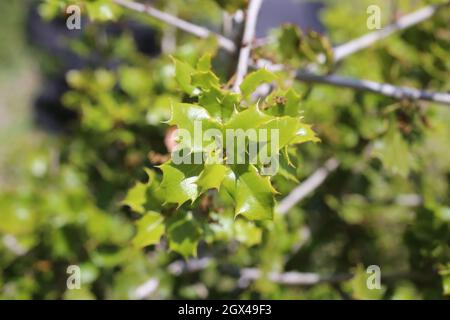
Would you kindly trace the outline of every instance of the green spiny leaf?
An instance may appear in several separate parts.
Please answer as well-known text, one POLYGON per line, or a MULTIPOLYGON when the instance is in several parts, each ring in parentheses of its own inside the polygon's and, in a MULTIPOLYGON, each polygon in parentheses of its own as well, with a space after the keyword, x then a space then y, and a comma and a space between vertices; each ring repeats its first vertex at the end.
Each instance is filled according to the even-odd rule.
POLYGON ((207 53, 201 57, 197 63, 197 70, 201 72, 206 72, 211 70, 211 54, 207 53))
POLYGON ((259 69, 259 70, 249 73, 244 79, 241 85, 240 86, 241 91, 244 97, 248 97, 249 96, 255 91, 258 86, 264 83, 269 83, 273 81, 277 78, 275 74, 265 69, 259 69))
POLYGON ((229 120, 225 125, 225 129, 233 129, 235 130, 240 129, 244 130, 253 129, 275 118, 271 116, 266 114, 260 110, 257 105, 252 105, 247 109, 241 112, 237 112, 233 113, 233 114, 229 120))
POLYGON ((219 164, 209 164, 211 165, 206 165, 199 177, 197 184, 202 192, 211 189, 215 189, 219 190, 222 183, 224 179, 228 169, 226 166, 219 164))
POLYGON ((180 254, 185 258, 197 255, 197 248, 199 240, 201 239, 202 231, 200 227, 193 218, 191 213, 178 212, 175 216, 171 217, 167 222, 166 227, 170 250, 174 251, 180 254))
POLYGON ((129 189, 127 194, 125 198, 122 202, 122 204, 128 206, 134 211, 140 213, 144 213, 145 211, 144 205, 146 201, 147 184, 141 183, 142 182, 138 182, 130 189, 129 189))
POLYGON ((203 165, 191 164, 182 164, 176 165, 171 162, 168 162, 160 166, 163 173, 163 179, 160 186, 163 191, 165 203, 175 203, 179 207, 188 200, 195 201, 199 195, 199 189, 197 183, 198 178, 203 169, 203 165))
POLYGON ((261 177, 256 168, 252 165, 233 166, 233 170, 236 176, 235 197, 236 205, 235 212, 235 216, 242 215, 251 220, 263 220, 272 219, 273 215, 275 202, 274 195, 276 191, 272 186, 269 179, 261 177))
POLYGON ((159 243, 160 239, 165 231, 164 219, 158 212, 149 211, 140 219, 136 222, 137 228, 137 233, 133 240, 133 245, 139 247, 143 247, 159 243))
POLYGON ((175 78, 177 82, 181 88, 184 92, 191 96, 195 95, 196 91, 196 87, 191 84, 191 77, 193 73, 194 75, 195 70, 192 66, 187 63, 181 61, 174 58, 172 58, 175 64, 175 78))
POLYGON ((237 219, 234 225, 234 229, 235 235, 237 240, 242 243, 249 247, 256 245, 261 243, 262 239, 262 229, 256 226, 253 222, 242 219, 237 219))
POLYGON ((219 78, 213 73, 210 71, 204 71, 200 72, 197 72, 193 73, 191 78, 192 80, 192 85, 206 91, 211 90, 212 87, 217 88, 220 84, 219 78))
POLYGON ((205 131, 209 129, 220 129, 221 125, 216 120, 211 117, 206 109, 200 106, 191 104, 181 103, 177 103, 172 106, 172 115, 169 124, 177 126, 178 129, 186 130, 190 137, 184 137, 185 141, 179 141, 180 148, 192 148, 193 151, 198 152, 202 151, 202 146, 206 145, 203 140, 203 135, 199 130, 205 131))

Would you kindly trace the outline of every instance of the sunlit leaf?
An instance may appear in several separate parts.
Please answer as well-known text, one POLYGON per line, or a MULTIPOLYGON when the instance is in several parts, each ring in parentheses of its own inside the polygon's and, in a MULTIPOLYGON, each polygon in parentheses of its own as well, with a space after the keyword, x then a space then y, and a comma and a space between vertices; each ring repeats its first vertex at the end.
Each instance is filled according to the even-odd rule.
POLYGON ((244 97, 248 97, 249 96, 255 91, 257 87, 264 83, 269 83, 273 81, 277 78, 275 74, 265 69, 259 69, 259 70, 249 73, 244 79, 241 85, 240 86, 241 91, 244 97))
POLYGON ((159 243, 160 239, 165 232, 164 220, 160 213, 149 211, 140 219, 136 222, 137 228, 137 233, 133 240, 133 245, 139 247, 143 247, 159 243))

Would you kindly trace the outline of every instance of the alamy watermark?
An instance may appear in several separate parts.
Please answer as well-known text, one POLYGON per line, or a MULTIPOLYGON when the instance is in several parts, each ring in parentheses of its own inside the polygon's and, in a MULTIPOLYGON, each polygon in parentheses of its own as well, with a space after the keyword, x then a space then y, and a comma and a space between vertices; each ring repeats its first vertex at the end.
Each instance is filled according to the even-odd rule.
POLYGON ((279 167, 279 149, 280 142, 279 129, 228 129, 222 130, 215 128, 209 128, 204 130, 202 122, 197 120, 193 122, 194 127, 193 136, 189 130, 183 129, 177 129, 176 134, 177 147, 172 153, 172 163, 177 164, 253 164, 261 166, 261 175, 275 175, 279 167))
POLYGON ((366 24, 368 29, 371 30, 380 29, 382 28, 381 23, 381 8, 377 5, 372 5, 368 6, 367 11, 366 11, 369 16, 368 16, 366 24))
POLYGON ((371 265, 367 267, 366 272, 371 275, 367 278, 366 283, 367 288, 370 290, 380 290, 381 288, 381 268, 377 265, 371 265))
POLYGON ((66 284, 68 289, 71 290, 77 290, 81 289, 81 269, 79 266, 75 265, 70 265, 67 269, 66 273, 70 276, 67 278, 66 284))
POLYGON ((69 31, 70 30, 81 30, 81 8, 77 5, 70 5, 66 8, 66 12, 65 12, 68 16, 66 20, 66 25, 69 31))

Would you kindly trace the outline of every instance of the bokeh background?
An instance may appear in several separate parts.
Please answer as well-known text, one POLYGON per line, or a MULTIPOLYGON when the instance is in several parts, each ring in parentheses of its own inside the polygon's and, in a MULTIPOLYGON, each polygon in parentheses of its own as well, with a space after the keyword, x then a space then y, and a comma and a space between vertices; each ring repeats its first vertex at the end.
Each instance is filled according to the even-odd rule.
MULTIPOLYGON (((156 165, 149 153, 165 155, 164 137, 168 127, 160 122, 168 117, 168 99, 182 99, 171 74, 169 53, 194 61, 202 53, 215 47, 209 40, 197 40, 142 16, 130 13, 115 23, 85 23, 82 30, 71 33, 64 28, 64 18, 48 21, 42 19, 52 15, 51 5, 38 8, 38 1, 0 1, 0 299, 156 299, 179 298, 354 299, 443 299, 450 293, 450 107, 433 103, 397 101, 381 96, 321 85, 294 84, 295 88, 304 95, 303 108, 306 121, 313 124, 322 143, 300 146, 296 169, 275 181, 277 189, 285 195, 330 157, 335 157, 341 164, 322 186, 287 214, 257 230, 232 231, 224 224, 221 239, 205 239, 200 243, 198 259, 186 263, 178 253, 168 251, 164 239, 160 245, 139 249, 131 245, 137 216, 120 202, 137 179, 145 182, 144 168, 156 165), (279 284, 264 276, 255 281, 244 282, 239 271, 244 268, 257 268, 263 272, 311 272, 323 275, 344 275, 341 280, 306 286, 279 284), (379 264, 384 275, 382 290, 367 290, 365 267, 379 264), (67 290, 68 265, 80 265, 82 272, 82 285, 80 290, 67 290), (113 110, 102 108, 100 101, 120 101, 113 110)), ((447 6, 429 20, 380 42, 334 66, 338 74, 442 92, 450 92, 450 12, 447 6)), ((415 0, 267 1, 261 13, 258 37, 273 33, 271 29, 288 22, 321 32, 337 45, 366 33, 367 6, 373 4, 381 6, 383 26, 400 16, 436 1, 415 0)), ((224 15, 213 0, 154 1, 160 8, 220 31, 224 15)), ((219 51, 214 64, 218 73, 226 80, 227 55, 219 51)))

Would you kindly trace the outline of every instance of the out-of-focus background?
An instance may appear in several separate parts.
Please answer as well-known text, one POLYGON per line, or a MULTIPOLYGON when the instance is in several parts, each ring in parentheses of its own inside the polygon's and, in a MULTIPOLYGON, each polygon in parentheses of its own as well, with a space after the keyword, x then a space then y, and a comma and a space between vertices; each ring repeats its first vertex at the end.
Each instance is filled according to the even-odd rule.
POLYGON ((14 3, 1 3, 1 10, 2 20, 1 24, 2 30, 0 38, 3 44, 1 47, 1 69, 0 73, 1 79, 1 118, 1 140, 2 144, 1 151, 1 177, 2 185, 6 185, 14 182, 14 177, 19 174, 15 171, 10 162, 12 157, 19 154, 21 150, 26 149, 28 144, 32 145, 31 138, 33 137, 32 108, 34 94, 38 87, 39 79, 39 72, 38 67, 33 60, 33 53, 29 51, 27 44, 24 28, 25 24, 26 6, 19 1, 14 3))
MULTIPOLYGON (((201 51, 215 45, 180 34, 173 38, 174 30, 136 14, 125 15, 118 23, 89 23, 73 34, 66 30, 64 20, 44 20, 51 6, 39 7, 37 1, 0 1, 0 299, 116 299, 178 298, 357 299, 424 299, 449 297, 450 289, 450 128, 450 107, 432 103, 397 101, 376 95, 319 85, 296 84, 295 88, 305 95, 303 105, 306 122, 312 123, 322 143, 299 148, 297 166, 290 179, 279 178, 276 182, 277 189, 285 195, 330 157, 338 158, 342 166, 314 193, 264 231, 245 230, 245 236, 223 232, 223 238, 200 242, 199 257, 191 265, 162 244, 141 250, 131 246, 136 215, 120 203, 136 180, 145 180, 143 167, 153 165, 149 152, 166 153, 164 142, 169 99, 180 99, 170 69, 169 53, 195 60, 201 51), (256 267, 264 272, 279 271, 313 272, 325 275, 344 275, 345 280, 308 286, 288 286, 264 277, 247 283, 237 270, 256 267), (373 291, 366 288, 366 266, 379 265, 386 274, 382 289, 373 291), (82 271, 82 289, 68 290, 66 283, 70 264, 80 266, 82 271), (106 102, 117 101, 124 104, 113 110, 95 109, 106 102)), ((338 74, 450 93, 450 12, 447 6, 428 21, 391 37, 349 58, 335 67, 338 74)), ((436 1, 397 0, 291 1, 266 0, 260 16, 257 37, 266 37, 283 23, 295 23, 305 31, 314 30, 324 34, 336 45, 366 33, 367 7, 373 3, 381 6, 383 26, 403 15, 436 1)), ((220 31, 223 13, 213 0, 155 1, 163 9, 220 31)), ((226 76, 220 61, 222 52, 214 65, 226 76)))

